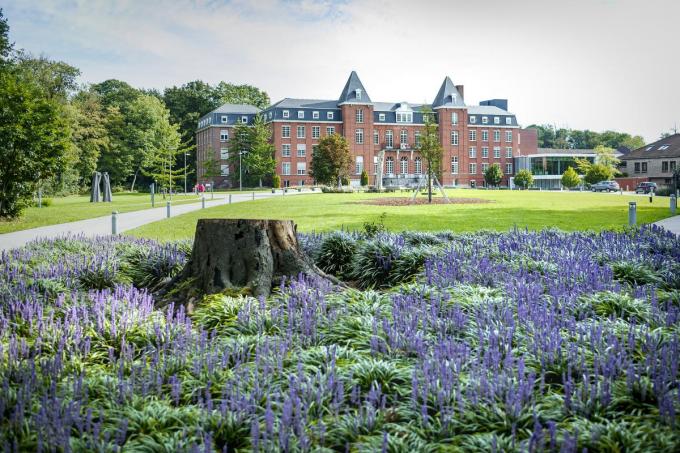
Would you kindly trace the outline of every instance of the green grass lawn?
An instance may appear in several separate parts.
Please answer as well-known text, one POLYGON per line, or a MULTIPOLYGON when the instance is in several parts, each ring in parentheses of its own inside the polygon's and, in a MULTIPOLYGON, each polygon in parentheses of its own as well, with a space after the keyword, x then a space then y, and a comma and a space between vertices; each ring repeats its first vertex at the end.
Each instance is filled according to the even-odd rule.
MULTIPOLYGON (((42 208, 32 207, 26 209, 20 218, 10 221, 0 221, 0 234, 15 231, 97 217, 107 215, 113 211, 126 212, 141 210, 151 208, 150 195, 141 193, 129 194, 113 194, 113 203, 89 203, 89 196, 73 196, 53 198, 51 206, 42 208)), ((194 202, 201 200, 192 194, 187 196, 176 194, 173 197, 173 204, 182 204, 194 202)), ((164 207, 165 201, 160 194, 155 196, 156 207, 164 207)), ((210 194, 206 194, 206 199, 210 200, 210 194)))
POLYGON ((638 223, 650 223, 669 216, 669 198, 655 196, 653 204, 645 197, 628 195, 567 192, 449 190, 447 195, 454 197, 483 198, 492 202, 484 204, 419 205, 394 207, 360 204, 362 200, 392 196, 408 196, 405 194, 309 194, 286 197, 277 197, 250 202, 219 206, 186 214, 150 224, 130 231, 132 235, 163 240, 185 239, 193 237, 197 220, 201 218, 251 218, 292 219, 297 223, 300 231, 324 231, 340 229, 361 229, 365 222, 377 222, 382 212, 386 213, 385 226, 391 231, 412 230, 432 230, 472 231, 482 229, 507 230, 514 227, 534 229, 554 227, 566 230, 589 230, 616 229, 628 224, 628 201, 638 201, 638 223))

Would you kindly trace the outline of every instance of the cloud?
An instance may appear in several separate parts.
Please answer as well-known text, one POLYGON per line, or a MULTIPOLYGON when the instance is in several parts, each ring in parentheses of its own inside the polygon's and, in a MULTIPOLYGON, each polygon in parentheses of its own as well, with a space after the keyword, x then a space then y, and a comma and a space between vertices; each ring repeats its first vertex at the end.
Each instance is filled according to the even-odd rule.
POLYGON ((680 120, 680 93, 676 82, 680 61, 671 57, 678 3, 671 1, 514 1, 488 0, 484 2, 454 1, 349 0, 343 1, 282 0, 66 1, 34 0, 30 2, 12 0, 4 7, 16 45, 68 62, 82 69, 84 81, 95 82, 114 76, 138 86, 161 88, 197 79, 215 83, 221 80, 253 84, 266 90, 274 100, 284 97, 336 98, 352 68, 357 70, 373 100, 431 101, 446 74, 464 85, 468 103, 494 97, 509 97, 510 107, 524 125, 543 122, 595 130, 614 129, 644 134, 650 140, 680 120))

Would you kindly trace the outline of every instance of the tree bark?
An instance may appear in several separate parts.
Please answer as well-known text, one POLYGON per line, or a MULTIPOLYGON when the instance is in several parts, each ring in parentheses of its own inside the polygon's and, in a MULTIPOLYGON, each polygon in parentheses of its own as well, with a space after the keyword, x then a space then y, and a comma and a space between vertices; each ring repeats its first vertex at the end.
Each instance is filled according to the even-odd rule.
MULTIPOLYGON (((278 286, 284 277, 295 277, 300 274, 321 276, 340 286, 346 286, 335 278, 324 273, 311 263, 299 248, 296 233, 296 226, 292 220, 204 219, 199 219, 196 230, 192 254, 183 271, 161 291, 161 298, 181 282, 190 281, 191 287, 197 295, 218 293, 228 289, 241 290, 246 289, 254 296, 269 296, 273 286, 278 286)), ((188 294, 179 294, 186 299, 188 294)))

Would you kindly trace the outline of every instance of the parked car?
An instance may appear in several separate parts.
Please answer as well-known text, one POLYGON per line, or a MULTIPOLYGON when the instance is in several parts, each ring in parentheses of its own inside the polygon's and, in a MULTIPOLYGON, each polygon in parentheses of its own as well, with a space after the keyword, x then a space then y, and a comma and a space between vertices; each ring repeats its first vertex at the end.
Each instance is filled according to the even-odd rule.
POLYGON ((620 190, 619 184, 615 181, 601 181, 591 186, 591 190, 594 192, 614 192, 620 190))
POLYGON ((652 192, 656 192, 657 190, 657 184, 653 182, 642 182, 636 187, 635 192, 636 193, 646 194, 652 192))

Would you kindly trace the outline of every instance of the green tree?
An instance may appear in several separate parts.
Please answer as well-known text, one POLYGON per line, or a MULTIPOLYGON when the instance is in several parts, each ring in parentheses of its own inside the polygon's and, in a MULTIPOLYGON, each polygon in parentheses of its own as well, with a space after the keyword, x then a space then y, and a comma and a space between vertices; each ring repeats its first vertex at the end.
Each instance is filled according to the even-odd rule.
POLYGON ((97 94, 90 91, 82 91, 76 94, 68 106, 72 120, 73 133, 72 142, 76 158, 72 165, 79 178, 79 186, 85 186, 89 184, 91 175, 97 168, 97 163, 101 155, 107 151, 110 144, 106 122, 105 112, 97 94))
POLYGON ((245 84, 241 85, 236 85, 222 81, 218 83, 214 90, 214 97, 218 100, 220 104, 227 103, 252 105, 261 109, 266 108, 270 103, 270 99, 267 93, 253 86, 245 84))
POLYGON ((252 125, 239 124, 234 128, 234 132, 230 144, 230 149, 234 151, 230 155, 230 160, 236 168, 239 164, 239 159, 238 152, 243 151, 240 164, 247 170, 247 174, 257 180, 261 188, 262 186, 262 179, 270 176, 274 173, 276 166, 274 145, 271 143, 272 131, 262 118, 258 115, 252 125))
POLYGON ((498 186, 501 182, 504 175, 499 164, 495 163, 490 166, 487 169, 484 173, 484 178, 487 185, 494 187, 498 186))
POLYGON ((321 138, 318 145, 313 151, 311 164, 310 175, 320 184, 330 185, 334 183, 341 187, 343 178, 347 178, 350 172, 352 161, 347 140, 341 134, 332 134, 321 138))
POLYGON ((204 181, 211 181, 211 189, 212 187, 213 179, 221 175, 221 167, 220 160, 214 157, 214 151, 209 147, 207 155, 212 157, 208 157, 202 161, 203 174, 201 176, 204 181))
POLYGON ((532 185, 534 181, 533 175, 530 170, 526 169, 522 169, 517 172, 514 178, 514 184, 523 189, 526 189, 532 185))
POLYGON ((631 150, 634 150, 643 147, 645 144, 644 138, 638 135, 636 136, 629 136, 624 139, 620 144, 620 146, 624 146, 631 150))
POLYGON ((568 189, 571 189, 578 186, 582 182, 577 172, 570 165, 564 172, 561 178, 561 184, 568 189))
POLYGON ((440 173, 443 151, 438 132, 438 125, 435 119, 435 116, 431 109, 427 108, 422 109, 424 122, 424 127, 421 133, 419 150, 421 158, 425 161, 427 178, 428 194, 428 202, 432 203, 432 181, 435 176, 440 173))
POLYGON ((2 104, 0 111, 0 159, 4 163, 0 168, 0 217, 10 218, 18 216, 29 203, 39 182, 58 173, 63 168, 64 158, 69 148, 70 132, 61 104, 44 97, 40 87, 25 74, 17 74, 18 68, 11 68, 0 70, 0 97, 2 104))
POLYGON ((272 188, 277 189, 281 187, 281 180, 278 174, 274 174, 272 177, 272 188))
POLYGON ((11 54, 13 46, 9 39, 9 26, 5 17, 4 19, 3 11, 0 7, 0 67, 5 65, 9 63, 10 54, 11 54))
POLYGON ((613 174, 617 174, 617 168, 621 161, 615 156, 615 149, 602 145, 598 145, 594 150, 596 154, 595 162, 609 168, 613 174))
POLYGON ((148 150, 147 154, 143 163, 141 170, 143 174, 150 177, 162 188, 166 188, 171 194, 175 186, 174 181, 180 178, 184 172, 184 168, 180 166, 175 165, 178 155, 181 155, 187 151, 187 145, 182 144, 178 126, 165 121, 156 125, 147 139, 149 144, 152 148, 148 150))
POLYGON ((364 187, 368 186, 369 182, 369 177, 367 171, 364 169, 361 174, 360 179, 360 183, 362 187, 364 187))
POLYGON ((48 99, 57 100, 61 102, 66 103, 70 96, 75 93, 78 87, 77 79, 80 75, 80 70, 64 62, 51 60, 45 56, 35 57, 24 51, 18 51, 15 60, 16 64, 23 73, 30 74, 40 88, 48 99))
POLYGON ((590 184, 594 184, 603 181, 609 180, 613 178, 613 172, 611 168, 602 164, 596 163, 589 166, 586 172, 584 177, 584 181, 590 184))

